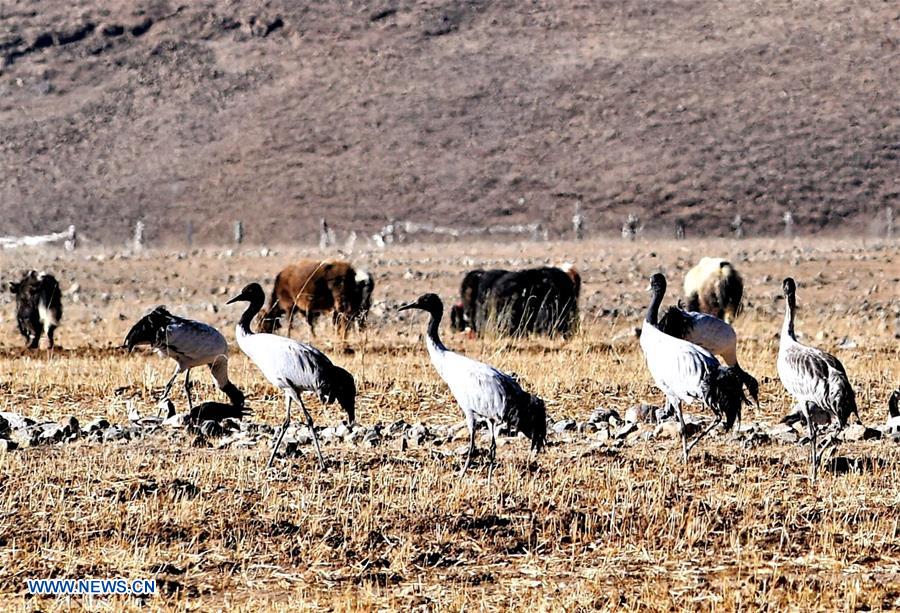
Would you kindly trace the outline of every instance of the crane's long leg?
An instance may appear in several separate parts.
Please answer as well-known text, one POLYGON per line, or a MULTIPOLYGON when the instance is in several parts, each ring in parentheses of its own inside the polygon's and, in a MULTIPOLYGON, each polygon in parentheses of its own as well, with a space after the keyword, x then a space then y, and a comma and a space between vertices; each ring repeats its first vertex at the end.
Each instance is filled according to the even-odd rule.
POLYGON ((469 445, 465 461, 459 476, 462 479, 470 465, 475 448, 475 425, 474 418, 470 419, 467 415, 467 424, 469 432, 469 445))
POLYGON ((810 436, 810 482, 815 483, 817 475, 818 462, 817 447, 817 428, 813 418, 811 415, 807 414, 808 425, 810 436))
POLYGON ((667 401, 674 409, 678 418, 680 426, 680 431, 683 450, 683 459, 684 463, 687 463, 690 449, 687 444, 687 440, 685 424, 682 413, 680 400, 672 402, 667 399, 667 401))
POLYGON ((185 380, 184 385, 185 393, 187 398, 189 411, 193 409, 193 403, 192 403, 190 379, 190 373, 191 369, 189 367, 185 374, 185 380))
POLYGON ((721 423, 721 416, 717 416, 713 423, 706 429, 700 434, 691 441, 687 448, 688 454, 692 448, 704 437, 710 432, 717 426, 721 423))
POLYGON ((489 426, 491 437, 491 443, 489 453, 489 458, 490 460, 488 474, 488 485, 490 485, 495 464, 496 448, 496 427, 492 422, 489 426))
MULTIPOLYGON (((159 402, 160 404, 169 397, 172 387, 177 377, 181 372, 181 367, 177 366, 174 373, 167 383, 160 398, 159 402)), ((157 417, 159 417, 161 413, 161 409, 158 403, 157 410, 157 417)))
POLYGON ((326 469, 323 457, 321 453, 320 447, 317 434, 315 430, 313 420, 310 414, 306 408, 299 393, 298 392, 297 398, 306 417, 307 425, 310 430, 313 440, 319 463, 320 469, 324 472, 326 469))
POLYGON ((276 455, 287 428, 290 424, 291 410, 291 398, 286 391, 285 394, 286 416, 278 437, 273 447, 271 456, 267 464, 266 469, 271 468, 276 455))

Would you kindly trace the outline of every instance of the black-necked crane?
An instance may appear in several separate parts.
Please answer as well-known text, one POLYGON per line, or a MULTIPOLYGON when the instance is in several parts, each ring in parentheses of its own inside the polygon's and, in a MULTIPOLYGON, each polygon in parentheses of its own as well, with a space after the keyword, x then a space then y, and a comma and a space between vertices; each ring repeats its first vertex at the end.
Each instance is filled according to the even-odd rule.
POLYGON ((897 390, 893 391, 888 400, 888 417, 886 427, 891 430, 896 430, 900 429, 900 387, 897 390))
POLYGON ((806 420, 810 436, 810 479, 815 482, 820 456, 816 440, 818 427, 836 419, 841 430, 845 427, 851 414, 855 414, 861 423, 853 390, 844 367, 836 357, 816 348, 805 345, 797 341, 794 328, 796 305, 796 284, 793 278, 786 278, 783 282, 783 290, 786 301, 785 315, 781 332, 777 368, 780 379, 785 388, 797 402, 806 420))
POLYGON ((138 321, 129 331, 123 345, 130 353, 136 346, 149 345, 161 356, 173 359, 177 364, 175 372, 165 386, 160 402, 168 398, 174 383, 179 374, 185 372, 185 382, 184 387, 188 402, 189 409, 193 409, 190 387, 190 372, 192 368, 205 365, 209 367, 217 386, 227 395, 234 406, 242 407, 244 403, 244 395, 228 378, 227 342, 224 336, 212 326, 201 322, 173 315, 163 306, 157 306, 138 321))
POLYGON ((432 293, 427 293, 410 303, 400 306, 399 310, 418 309, 428 312, 430 316, 425 342, 432 363, 441 378, 445 381, 464 414, 469 434, 469 446, 465 462, 460 473, 461 478, 469 468, 475 447, 475 434, 477 421, 486 422, 491 436, 489 478, 492 474, 496 452, 496 435, 500 426, 505 423, 514 431, 518 430, 531 440, 531 450, 536 453, 543 447, 546 437, 546 410, 543 400, 524 391, 513 377, 489 365, 472 359, 447 349, 440 339, 439 328, 443 313, 443 305, 439 297, 432 293))
POLYGON ((666 279, 660 272, 651 277, 650 288, 651 298, 640 336, 640 343, 648 367, 656 385, 665 395, 667 403, 675 412, 679 420, 684 461, 687 462, 690 450, 725 418, 725 428, 729 429, 740 419, 741 403, 745 401, 741 382, 732 369, 722 367, 714 356, 702 347, 667 334, 658 329, 658 311, 666 290, 666 279), (682 403, 690 405, 696 401, 713 410, 715 421, 688 444, 684 420, 681 408, 682 403))
POLYGON ((315 392, 324 405, 337 401, 346 412, 351 426, 355 421, 356 386, 352 375, 342 368, 335 366, 324 353, 310 345, 281 336, 265 333, 254 333, 250 327, 253 320, 263 307, 266 296, 258 283, 251 283, 244 288, 240 294, 229 300, 227 304, 243 301, 249 303, 236 328, 236 339, 239 347, 253 362, 271 384, 283 391, 285 399, 286 416, 277 440, 274 445, 267 467, 271 467, 280 444, 291 420, 291 404, 293 400, 301 406, 314 442, 320 467, 323 471, 325 467, 313 421, 300 396, 304 392, 315 392))
POLYGON ((719 355, 741 380, 746 387, 754 403, 758 409, 759 383, 754 377, 742 369, 737 358, 737 335, 732 325, 717 317, 704 313, 683 310, 675 306, 670 306, 659 320, 658 329, 671 336, 688 341, 705 349, 714 355, 719 355))

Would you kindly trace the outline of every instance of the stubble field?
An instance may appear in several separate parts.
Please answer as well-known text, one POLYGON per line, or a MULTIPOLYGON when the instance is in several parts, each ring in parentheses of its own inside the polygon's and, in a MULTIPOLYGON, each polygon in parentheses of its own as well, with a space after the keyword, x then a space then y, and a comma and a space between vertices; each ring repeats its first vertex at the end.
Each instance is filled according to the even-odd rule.
MULTIPOLYGON (((564 610, 592 609, 840 610, 900 608, 900 445, 888 439, 841 444, 818 483, 806 480, 806 447, 772 442, 752 446, 731 434, 718 433, 699 443, 688 466, 681 462, 679 443, 644 425, 620 440, 587 429, 553 433, 538 460, 530 461, 525 438, 501 440, 498 467, 489 485, 486 458, 480 457, 466 479, 457 479, 462 432, 418 444, 387 436, 376 446, 339 441, 323 447, 329 470, 320 474, 310 447, 264 471, 268 441, 247 449, 196 446, 190 434, 165 428, 132 442, 95 442, 85 439, 0 453, 0 600, 13 609, 68 609, 74 601, 26 596, 27 577, 157 577, 159 593, 146 601, 152 608, 255 610, 262 608, 564 610)), ((797 326, 804 340, 834 353, 847 367, 866 425, 884 424, 889 393, 900 384, 900 249, 896 243, 855 240, 640 241, 598 240, 575 243, 403 245, 351 257, 376 275, 375 306, 368 331, 350 336, 351 352, 344 352, 324 321, 313 342, 356 376, 359 392, 357 419, 366 427, 404 422, 441 428, 461 423, 460 411, 428 361, 422 339, 427 317, 416 311, 396 314, 395 306, 430 290, 452 301, 465 269, 573 261, 583 277, 581 330, 572 340, 469 339, 441 327, 447 345, 519 375, 527 388, 543 397, 554 422, 572 418, 581 428, 597 406, 624 412, 639 402, 661 404, 632 331, 640 324, 649 274, 661 269, 670 279, 669 305, 687 269, 704 254, 729 257, 745 278, 745 313, 736 322, 742 366, 760 380, 762 408, 744 410, 744 424, 777 422, 792 406, 774 368, 784 301, 778 298, 782 277, 792 275, 799 283, 797 326)), ((4 294, 0 330, 1 410, 50 421, 73 415, 83 424, 98 416, 127 424, 127 402, 142 413, 155 413, 155 402, 174 365, 146 352, 127 355, 119 347, 130 324, 155 303, 218 326, 231 341, 242 306, 224 303, 250 281, 269 283, 281 266, 314 250, 282 247, 269 250, 147 252, 129 257, 107 252, 26 251, 0 254, 4 282, 28 268, 51 270, 67 295, 56 351, 26 352, 16 331, 10 294, 4 294)), ((231 347, 230 376, 247 395, 253 421, 275 426, 282 420, 282 400, 236 347, 231 347)), ((223 399, 205 371, 194 374, 196 399, 223 399)), ((337 425, 341 410, 308 402, 319 426, 337 425)), ((89 608, 104 608, 108 599, 77 600, 89 608)), ((140 606, 140 601, 116 597, 115 608, 140 606)), ((293 337, 309 341, 309 332, 300 325, 293 337)))

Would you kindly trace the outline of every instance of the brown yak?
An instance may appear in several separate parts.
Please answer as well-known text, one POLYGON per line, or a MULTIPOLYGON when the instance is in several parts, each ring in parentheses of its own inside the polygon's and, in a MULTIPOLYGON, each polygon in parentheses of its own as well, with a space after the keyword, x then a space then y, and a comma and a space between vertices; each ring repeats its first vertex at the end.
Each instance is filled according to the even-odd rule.
POLYGON ((287 266, 277 274, 267 308, 263 312, 260 331, 270 333, 280 326, 280 317, 288 313, 288 337, 295 314, 302 315, 306 320, 313 335, 316 318, 323 313, 333 312, 333 321, 341 337, 345 337, 348 324, 355 320, 363 321, 366 315, 363 311, 366 306, 356 271, 348 262, 339 260, 317 260, 305 259, 287 266))

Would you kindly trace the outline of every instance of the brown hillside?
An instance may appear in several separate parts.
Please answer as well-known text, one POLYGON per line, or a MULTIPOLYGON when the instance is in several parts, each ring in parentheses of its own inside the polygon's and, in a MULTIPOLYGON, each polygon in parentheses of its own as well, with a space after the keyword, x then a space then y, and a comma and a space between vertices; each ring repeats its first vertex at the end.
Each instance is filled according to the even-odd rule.
POLYGON ((575 199, 582 198, 590 231, 614 231, 629 212, 636 211, 648 228, 669 233, 676 218, 687 220, 689 233, 722 234, 735 213, 742 213, 752 233, 777 231, 782 213, 791 208, 802 231, 869 231, 887 204, 900 214, 900 7, 894 2, 823 0, 794 2, 494 1, 345 2, 127 1, 5 0, 0 15, 0 234, 57 230, 73 222, 84 236, 107 243, 125 240, 137 218, 146 217, 148 239, 182 241, 190 220, 200 240, 224 240, 234 219, 244 219, 248 240, 310 240, 322 215, 337 229, 375 230, 391 218, 459 225, 545 221, 555 233, 568 229, 575 199))

